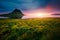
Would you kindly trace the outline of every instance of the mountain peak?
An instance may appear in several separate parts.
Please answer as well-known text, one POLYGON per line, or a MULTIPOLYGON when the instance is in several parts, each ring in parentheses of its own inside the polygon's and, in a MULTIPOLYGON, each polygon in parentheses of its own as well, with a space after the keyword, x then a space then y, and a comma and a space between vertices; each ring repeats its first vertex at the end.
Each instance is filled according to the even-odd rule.
POLYGON ((19 9, 16 9, 10 13, 1 15, 0 16, 12 18, 22 18, 23 14, 19 9))
POLYGON ((22 13, 21 10, 17 9, 15 9, 15 11, 14 9, 12 13, 16 13, 17 12, 22 13))

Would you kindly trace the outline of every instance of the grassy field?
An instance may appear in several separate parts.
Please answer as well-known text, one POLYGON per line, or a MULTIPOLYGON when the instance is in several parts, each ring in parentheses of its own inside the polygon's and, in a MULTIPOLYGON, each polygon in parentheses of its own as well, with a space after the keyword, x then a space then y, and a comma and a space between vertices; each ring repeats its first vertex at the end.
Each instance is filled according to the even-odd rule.
POLYGON ((0 19, 0 40, 60 40, 60 18, 41 18, 39 19, 0 19))

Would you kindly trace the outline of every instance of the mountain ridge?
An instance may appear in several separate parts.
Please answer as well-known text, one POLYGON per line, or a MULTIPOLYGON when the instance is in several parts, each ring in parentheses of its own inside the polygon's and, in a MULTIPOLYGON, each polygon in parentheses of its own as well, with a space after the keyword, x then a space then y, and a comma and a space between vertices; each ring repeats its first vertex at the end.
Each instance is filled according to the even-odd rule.
POLYGON ((15 18, 22 18, 23 14, 21 11, 22 10, 16 9, 14 10, 10 13, 6 14, 1 14, 0 17, 4 17, 15 18))

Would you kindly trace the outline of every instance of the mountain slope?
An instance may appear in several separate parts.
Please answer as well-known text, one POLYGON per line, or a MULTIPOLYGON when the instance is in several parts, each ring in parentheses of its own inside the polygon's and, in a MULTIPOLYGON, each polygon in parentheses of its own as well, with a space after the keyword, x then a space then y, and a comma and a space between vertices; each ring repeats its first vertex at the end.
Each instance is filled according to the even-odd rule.
POLYGON ((13 12, 6 14, 4 14, 0 15, 0 16, 4 17, 15 18, 21 18, 23 15, 21 11, 17 9, 16 8, 13 12))

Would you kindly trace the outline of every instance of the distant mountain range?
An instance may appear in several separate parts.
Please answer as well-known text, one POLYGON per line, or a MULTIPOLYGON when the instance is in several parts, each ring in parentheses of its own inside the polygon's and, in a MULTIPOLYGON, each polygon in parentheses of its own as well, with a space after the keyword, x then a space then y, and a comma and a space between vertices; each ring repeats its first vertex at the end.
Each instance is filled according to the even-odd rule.
POLYGON ((16 9, 12 12, 7 14, 1 14, 0 17, 4 17, 15 18, 22 18, 23 14, 20 10, 16 9))
POLYGON ((60 13, 53 13, 55 14, 51 14, 53 15, 60 16, 60 13))

